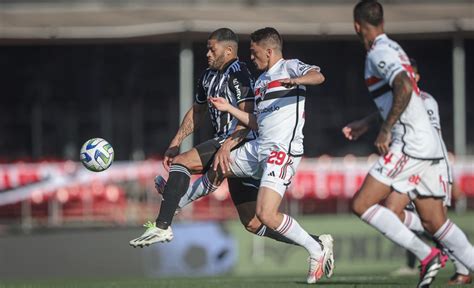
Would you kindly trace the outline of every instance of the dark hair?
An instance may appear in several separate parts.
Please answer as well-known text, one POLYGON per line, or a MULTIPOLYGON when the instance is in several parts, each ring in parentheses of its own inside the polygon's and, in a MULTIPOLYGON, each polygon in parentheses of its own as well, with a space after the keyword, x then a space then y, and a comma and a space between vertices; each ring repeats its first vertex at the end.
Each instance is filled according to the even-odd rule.
POLYGON ((218 41, 218 42, 225 41, 230 41, 234 42, 238 44, 239 39, 238 38, 237 36, 231 29, 227 28, 219 28, 210 34, 208 38, 209 40, 214 39, 218 41))
POLYGON ((409 60, 412 67, 414 71, 414 72, 418 74, 419 73, 418 68, 418 66, 416 60, 414 58, 410 58, 409 60))
POLYGON ((281 36, 275 28, 270 27, 267 27, 257 30, 250 34, 250 40, 256 43, 259 43, 263 41, 267 41, 272 43, 276 45, 281 51, 283 42, 281 36))
POLYGON ((375 0, 363 0, 358 2, 354 8, 353 15, 355 21, 360 22, 365 22, 370 24, 374 26, 379 26, 383 21, 383 9, 382 5, 375 0))

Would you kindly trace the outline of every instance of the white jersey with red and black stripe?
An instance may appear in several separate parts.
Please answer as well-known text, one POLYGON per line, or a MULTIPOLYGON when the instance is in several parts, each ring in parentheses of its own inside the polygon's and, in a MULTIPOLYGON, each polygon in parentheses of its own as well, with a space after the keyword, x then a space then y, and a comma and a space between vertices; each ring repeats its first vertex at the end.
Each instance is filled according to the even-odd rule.
POLYGON ((288 78, 295 78, 304 75, 311 70, 320 71, 319 67, 306 64, 296 59, 287 60, 281 59, 258 78, 255 84, 255 103, 259 137, 257 138, 260 154, 264 151, 277 147, 284 150, 292 156, 300 156, 304 153, 303 142, 303 134, 305 106, 306 87, 303 85, 299 85, 289 88, 282 86, 280 80, 288 78))
POLYGON ((394 41, 388 38, 386 34, 380 34, 375 40, 371 48, 367 54, 365 66, 365 79, 370 93, 381 114, 382 118, 386 119, 391 109, 393 98, 392 87, 395 77, 400 73, 406 73, 412 80, 413 91, 409 103, 392 129, 392 137, 391 150, 396 151, 401 151, 405 154, 413 158, 430 160, 443 158, 442 150, 438 140, 437 132, 432 126, 426 113, 419 89, 414 78, 414 74, 408 57, 400 45, 394 41))

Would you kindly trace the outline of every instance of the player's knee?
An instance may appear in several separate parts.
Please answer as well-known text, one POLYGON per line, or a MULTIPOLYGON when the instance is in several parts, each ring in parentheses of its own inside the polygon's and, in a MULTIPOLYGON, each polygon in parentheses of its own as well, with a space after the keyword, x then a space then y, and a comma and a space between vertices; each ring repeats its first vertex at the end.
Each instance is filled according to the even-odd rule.
POLYGON ((352 201, 351 206, 352 212, 359 217, 361 217, 369 207, 366 202, 361 199, 357 197, 352 201))
POLYGON ((396 205, 392 203, 387 203, 386 206, 386 208, 390 210, 397 215, 397 216, 403 223, 405 216, 403 207, 402 209, 396 205))
POLYGON ((439 221, 436 219, 421 219, 423 227, 426 231, 432 235, 434 235, 441 227, 444 223, 445 222, 439 221))
POLYGON ((185 166, 184 164, 186 163, 186 159, 185 155, 181 154, 180 154, 176 156, 175 156, 172 161, 172 164, 176 164, 185 166))
POLYGON ((270 211, 263 209, 257 209, 257 211, 256 215, 258 220, 265 225, 270 227, 272 226, 271 223, 273 222, 274 218, 275 215, 270 211))
POLYGON ((244 226, 246 230, 254 234, 256 234, 258 231, 261 225, 261 222, 254 216, 253 218, 248 221, 242 221, 242 218, 241 221, 244 226))
POLYGON ((194 170, 195 168, 194 166, 193 168, 193 163, 192 159, 189 159, 189 154, 188 156, 185 152, 184 154, 180 154, 175 157, 172 162, 172 164, 177 164, 185 167, 189 170, 194 170))
MULTIPOLYGON (((254 225, 254 223, 255 221, 259 223, 258 219, 256 218, 255 214, 251 215, 247 215, 244 213, 239 213, 239 217, 240 221, 245 228, 249 231, 252 232, 251 230, 254 225)), ((258 227, 257 227, 254 229, 258 229, 258 227)))

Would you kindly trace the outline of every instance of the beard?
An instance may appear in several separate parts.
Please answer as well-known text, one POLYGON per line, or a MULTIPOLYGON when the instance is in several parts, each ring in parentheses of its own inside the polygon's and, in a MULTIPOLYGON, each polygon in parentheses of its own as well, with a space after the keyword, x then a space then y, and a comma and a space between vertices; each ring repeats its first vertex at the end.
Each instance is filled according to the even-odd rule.
POLYGON ((224 64, 224 54, 217 56, 214 60, 209 63, 209 68, 219 70, 224 64))

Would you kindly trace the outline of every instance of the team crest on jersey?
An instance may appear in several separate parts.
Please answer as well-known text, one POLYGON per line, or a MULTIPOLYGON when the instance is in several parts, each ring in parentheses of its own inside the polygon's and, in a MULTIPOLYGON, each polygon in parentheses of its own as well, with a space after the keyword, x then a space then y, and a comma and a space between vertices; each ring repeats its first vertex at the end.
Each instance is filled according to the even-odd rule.
POLYGON ((263 85, 259 85, 259 87, 255 87, 255 92, 254 90, 255 97, 255 101, 257 105, 263 100, 266 93, 268 81, 265 82, 261 84, 263 85))

